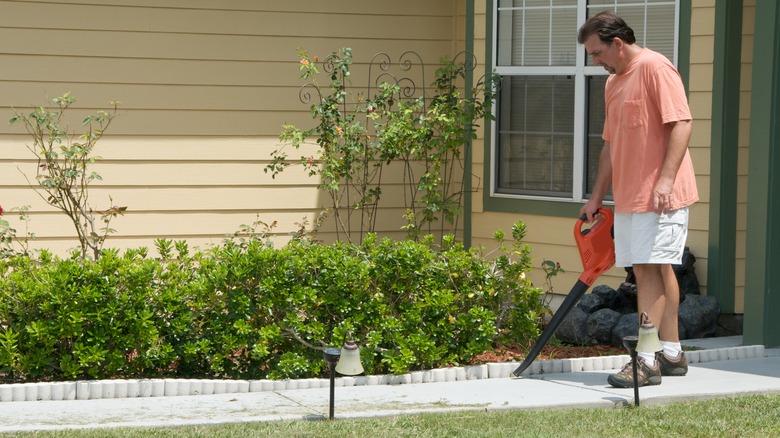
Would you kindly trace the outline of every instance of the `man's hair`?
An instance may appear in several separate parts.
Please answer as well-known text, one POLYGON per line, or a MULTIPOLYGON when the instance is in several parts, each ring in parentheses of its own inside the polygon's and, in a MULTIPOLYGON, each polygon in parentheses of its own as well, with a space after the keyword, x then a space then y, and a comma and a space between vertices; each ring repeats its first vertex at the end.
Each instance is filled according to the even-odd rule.
POLYGON ((636 40, 633 29, 627 25, 622 18, 610 11, 603 11, 589 18, 581 27, 578 34, 578 41, 581 45, 593 34, 597 35, 601 41, 607 44, 611 44, 616 37, 628 44, 634 44, 636 40))

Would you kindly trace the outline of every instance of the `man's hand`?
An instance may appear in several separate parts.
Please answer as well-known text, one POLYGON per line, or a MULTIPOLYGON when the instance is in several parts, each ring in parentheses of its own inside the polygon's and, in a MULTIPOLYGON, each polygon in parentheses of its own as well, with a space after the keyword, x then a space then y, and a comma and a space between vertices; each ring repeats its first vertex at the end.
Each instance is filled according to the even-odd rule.
POLYGON ((584 216, 587 218, 587 222, 590 223, 593 221, 594 216, 598 210, 602 207, 602 202, 592 198, 586 202, 583 206, 580 211, 580 217, 584 216))
POLYGON ((654 211, 660 215, 671 210, 673 199, 673 187, 674 181, 666 178, 660 178, 655 185, 653 193, 653 203, 654 211))

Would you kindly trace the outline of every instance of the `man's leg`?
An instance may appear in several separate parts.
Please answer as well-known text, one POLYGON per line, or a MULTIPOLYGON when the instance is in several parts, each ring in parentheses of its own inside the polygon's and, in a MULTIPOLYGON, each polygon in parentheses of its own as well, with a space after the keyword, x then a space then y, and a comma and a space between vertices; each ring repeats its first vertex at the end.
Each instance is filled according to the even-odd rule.
MULTIPOLYGON (((651 264, 634 264, 633 269, 637 287, 638 311, 647 313, 654 326, 659 327, 664 317, 667 300, 665 294, 664 277, 662 273, 661 265, 651 264)), ((654 352, 638 352, 638 367, 637 380, 639 386, 660 384, 662 374, 654 352)), ((616 387, 628 388, 634 386, 634 375, 630 361, 620 372, 608 376, 608 383, 616 387)))
POLYGON ((678 322, 679 302, 679 286, 671 264, 660 265, 656 264, 636 264, 634 268, 638 294, 638 312, 647 312, 652 322, 658 328, 660 340, 670 342, 679 342, 678 322))
POLYGON ((665 296, 666 300, 665 304, 663 317, 659 326, 659 336, 662 341, 679 343, 679 331, 678 320, 680 297, 679 284, 675 275, 672 265, 661 265, 662 274, 665 287, 665 296))

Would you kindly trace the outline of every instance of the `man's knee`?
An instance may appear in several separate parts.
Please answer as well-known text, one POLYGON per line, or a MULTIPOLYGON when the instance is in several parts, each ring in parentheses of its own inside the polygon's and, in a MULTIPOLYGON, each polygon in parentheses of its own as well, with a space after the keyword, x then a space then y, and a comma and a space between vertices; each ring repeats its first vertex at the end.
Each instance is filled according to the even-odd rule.
POLYGON ((653 264, 634 264, 633 267, 634 274, 637 280, 637 283, 650 276, 661 276, 663 271, 662 269, 663 265, 653 264))

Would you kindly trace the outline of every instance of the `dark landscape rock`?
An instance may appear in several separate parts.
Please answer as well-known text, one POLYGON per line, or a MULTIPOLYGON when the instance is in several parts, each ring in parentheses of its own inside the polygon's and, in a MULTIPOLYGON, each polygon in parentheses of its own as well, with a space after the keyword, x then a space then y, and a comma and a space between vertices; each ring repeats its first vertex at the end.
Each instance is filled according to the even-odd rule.
POLYGON ((610 344, 614 346, 623 346, 622 342, 622 338, 626 336, 637 336, 638 332, 638 313, 631 313, 629 314, 625 314, 620 317, 613 329, 610 340, 610 344))
POLYGON ((621 317, 621 314, 611 309, 603 308, 593 313, 588 317, 587 322, 588 334, 590 338, 595 339, 596 342, 600 344, 610 344, 613 328, 621 317))
POLYGON ((687 337, 695 339, 715 336, 717 328, 717 321, 720 310, 718 301, 715 297, 696 295, 688 295, 683 303, 680 304, 679 317, 680 321, 685 328, 687 337))
POLYGON ((563 342, 578 345, 594 345, 598 343, 588 336, 588 329, 587 322, 590 315, 579 308, 575 306, 561 323, 556 332, 556 337, 563 342))
POLYGON ((582 297, 576 307, 582 310, 586 313, 591 314, 597 311, 608 307, 607 303, 598 295, 590 293, 582 297))
MULTIPOLYGON (((622 347, 622 337, 630 335, 636 335, 638 331, 637 300, 637 289, 634 283, 635 279, 632 269, 626 269, 627 275, 626 280, 615 289, 607 285, 596 285, 590 293, 585 295, 570 313, 562 322, 555 336, 564 343, 580 345, 607 344, 622 347)), ((699 295, 699 283, 696 277, 694 264, 695 258, 687 247, 681 265, 673 265, 680 289, 680 303, 678 326, 680 339, 696 339, 716 336, 718 329, 719 306, 717 298, 699 295)))

